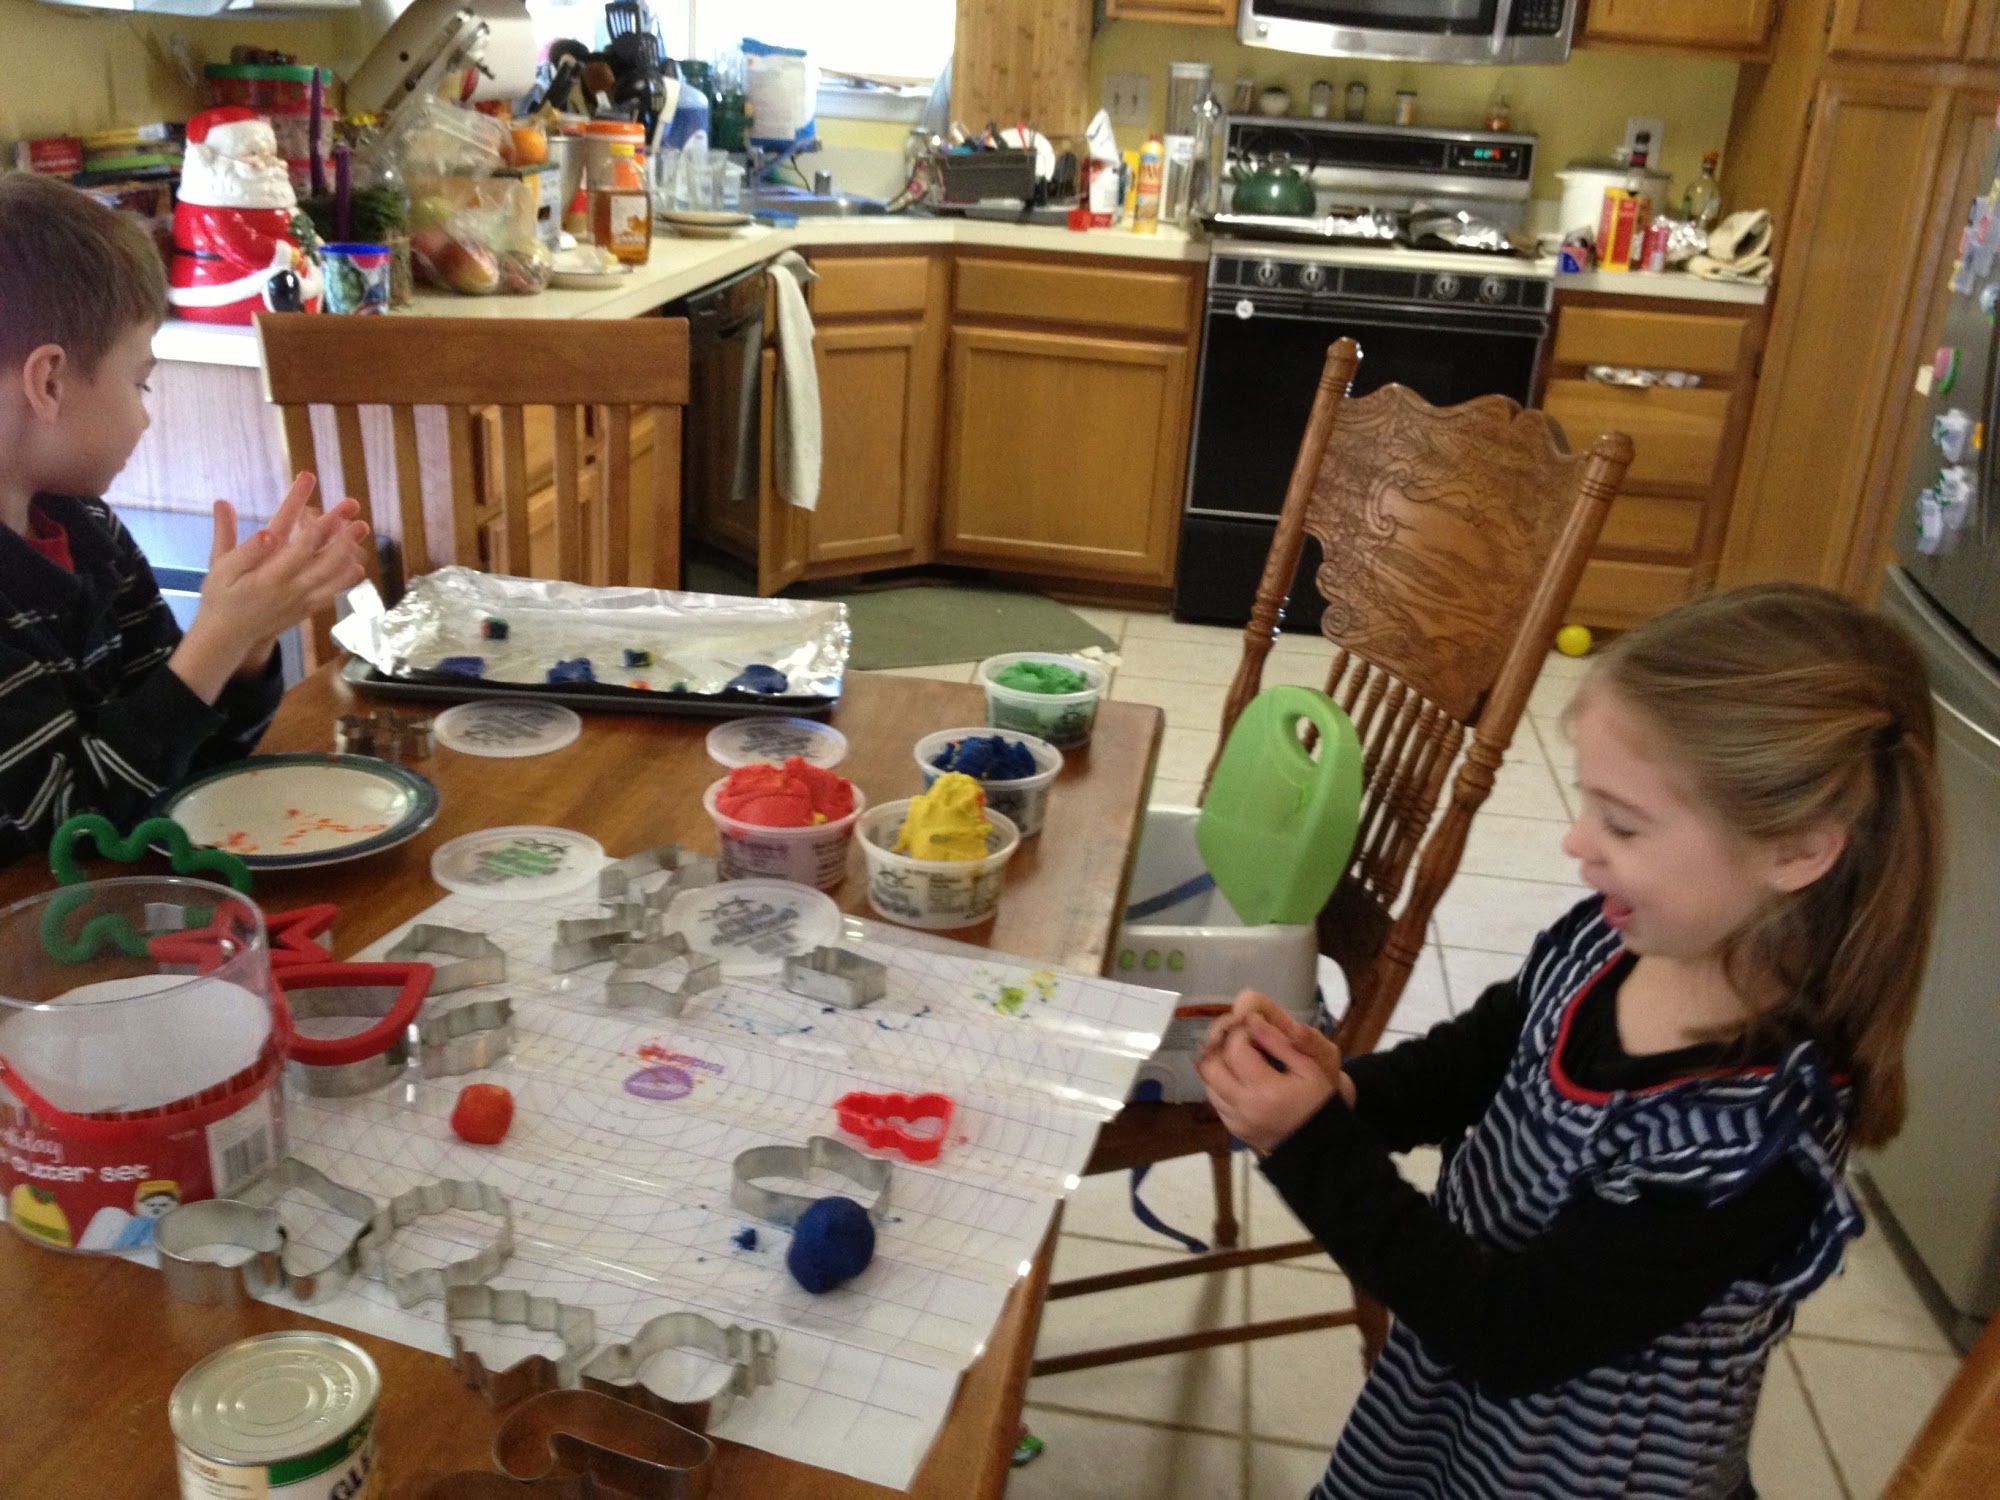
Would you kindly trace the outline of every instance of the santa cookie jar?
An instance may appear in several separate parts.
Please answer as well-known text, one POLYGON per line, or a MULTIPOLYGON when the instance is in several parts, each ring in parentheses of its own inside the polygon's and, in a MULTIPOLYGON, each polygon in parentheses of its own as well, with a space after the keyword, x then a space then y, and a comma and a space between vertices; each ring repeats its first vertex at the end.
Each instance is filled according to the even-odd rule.
POLYGON ((249 324, 260 311, 319 311, 322 287, 317 238, 307 217, 299 211, 285 160, 278 155, 272 126, 246 107, 215 107, 189 120, 180 189, 174 215, 169 301, 180 317, 209 323, 249 324))

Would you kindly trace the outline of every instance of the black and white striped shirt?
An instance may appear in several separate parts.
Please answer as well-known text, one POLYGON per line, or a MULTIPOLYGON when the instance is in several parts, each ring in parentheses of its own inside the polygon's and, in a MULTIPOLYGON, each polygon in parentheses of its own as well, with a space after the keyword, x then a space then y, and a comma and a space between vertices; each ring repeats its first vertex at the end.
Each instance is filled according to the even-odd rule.
POLYGON ((198 769, 249 753, 267 725, 282 691, 275 654, 262 674, 232 680, 213 707, 204 703, 165 665, 181 636, 143 554, 102 500, 40 495, 34 507, 67 531, 74 572, 63 568, 0 525, 0 863, 46 848, 56 827, 75 812, 98 811, 122 827, 135 822, 155 795, 198 769))

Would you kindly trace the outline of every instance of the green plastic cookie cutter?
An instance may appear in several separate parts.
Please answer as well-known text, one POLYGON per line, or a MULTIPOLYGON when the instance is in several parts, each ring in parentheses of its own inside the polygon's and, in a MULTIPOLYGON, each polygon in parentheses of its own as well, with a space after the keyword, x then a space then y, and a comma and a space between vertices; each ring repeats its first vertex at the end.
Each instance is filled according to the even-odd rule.
MULTIPOLYGON (((157 838, 167 844, 172 872, 181 876, 218 876, 240 895, 250 893, 252 876, 243 859, 224 851, 195 847, 184 829, 171 818, 153 818, 142 821, 128 834, 122 834, 101 814, 80 814, 65 821, 57 830, 51 845, 51 867, 61 888, 45 906, 39 933, 45 950, 56 962, 79 963, 93 959, 109 945, 135 959, 148 956, 150 936, 137 930, 123 913, 106 913, 88 920, 74 937, 67 932, 69 917, 92 898, 75 859, 75 846, 88 839, 105 858, 124 863, 137 862, 157 838)), ((212 919, 212 908, 188 911, 188 926, 202 926, 212 919)))

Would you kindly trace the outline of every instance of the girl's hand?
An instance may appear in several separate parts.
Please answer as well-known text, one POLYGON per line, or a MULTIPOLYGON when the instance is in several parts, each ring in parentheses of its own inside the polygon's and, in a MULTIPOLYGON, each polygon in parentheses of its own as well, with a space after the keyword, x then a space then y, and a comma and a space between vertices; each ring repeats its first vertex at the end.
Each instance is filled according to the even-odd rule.
POLYGON ((1229 1013, 1213 1021, 1200 1058, 1206 1059, 1215 1053, 1232 1032, 1238 1030, 1255 1017, 1283 1032, 1297 1050, 1305 1054, 1336 1089, 1351 1108, 1355 1104, 1354 1085, 1342 1069, 1342 1055, 1339 1048, 1321 1032, 1287 1012, 1272 997, 1247 988, 1240 992, 1229 1013))
POLYGON ((1259 1016, 1252 1016, 1197 1061, 1197 1069, 1207 1088, 1209 1100, 1228 1130, 1263 1156, 1276 1148, 1324 1106, 1337 1090, 1311 1056, 1293 1044, 1285 1033, 1259 1016))

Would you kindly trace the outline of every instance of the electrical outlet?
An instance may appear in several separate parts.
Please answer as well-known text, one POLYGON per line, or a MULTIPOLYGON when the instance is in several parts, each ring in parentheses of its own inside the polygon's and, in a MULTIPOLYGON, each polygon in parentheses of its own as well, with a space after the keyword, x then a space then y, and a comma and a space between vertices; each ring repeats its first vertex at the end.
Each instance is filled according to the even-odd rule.
POLYGON ((1644 133, 1648 138, 1645 145, 1646 165, 1654 170, 1663 170, 1660 165, 1664 156, 1664 140, 1665 124, 1664 119, 1656 117, 1627 117, 1624 144, 1628 151, 1638 150, 1638 137, 1644 133))
POLYGON ((1149 76, 1142 72, 1118 72, 1105 74, 1102 104, 1114 125, 1143 127, 1148 123, 1150 98, 1149 76))

